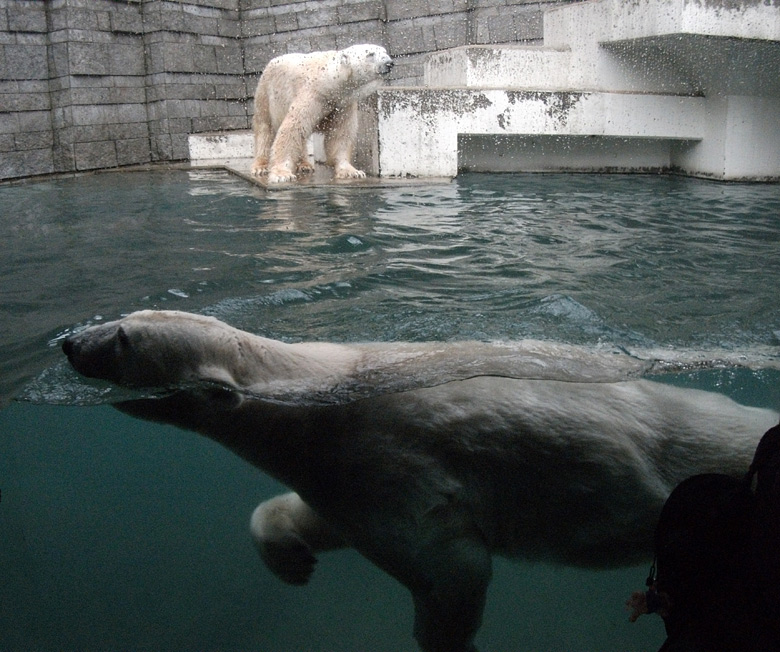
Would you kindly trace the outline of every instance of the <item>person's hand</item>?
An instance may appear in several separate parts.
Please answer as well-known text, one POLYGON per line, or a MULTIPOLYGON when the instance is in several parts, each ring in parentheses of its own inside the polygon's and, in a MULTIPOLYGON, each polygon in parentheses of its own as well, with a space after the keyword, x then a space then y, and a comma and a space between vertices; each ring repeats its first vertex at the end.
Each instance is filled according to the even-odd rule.
POLYGON ((648 613, 647 594, 642 591, 635 591, 625 603, 627 610, 631 611, 629 618, 630 622, 636 622, 641 615, 648 613))

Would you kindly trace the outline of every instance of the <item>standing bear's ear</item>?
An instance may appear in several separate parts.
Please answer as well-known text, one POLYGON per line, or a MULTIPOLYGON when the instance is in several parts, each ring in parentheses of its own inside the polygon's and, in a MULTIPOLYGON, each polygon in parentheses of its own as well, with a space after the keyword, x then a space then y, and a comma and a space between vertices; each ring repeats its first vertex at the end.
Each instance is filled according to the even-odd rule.
POLYGON ((352 77, 353 69, 351 58, 347 53, 342 51, 338 58, 338 62, 339 70, 338 75, 341 80, 346 81, 352 77))

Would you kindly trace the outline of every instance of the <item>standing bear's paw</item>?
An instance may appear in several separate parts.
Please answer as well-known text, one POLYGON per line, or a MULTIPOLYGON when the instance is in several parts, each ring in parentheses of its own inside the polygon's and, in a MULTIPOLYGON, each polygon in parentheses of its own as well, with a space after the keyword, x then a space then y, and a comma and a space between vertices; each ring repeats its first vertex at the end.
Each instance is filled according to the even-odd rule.
POLYGON ((255 158, 251 166, 250 171, 252 176, 264 176, 268 174, 268 163, 267 159, 255 158))
POLYGON ((349 179, 366 178, 366 172, 357 169, 350 164, 345 162, 342 162, 335 167, 335 179, 349 179))
POLYGON ((296 167, 296 175, 306 175, 314 173, 315 168, 306 158, 302 158, 298 163, 296 167))
POLYGON ((272 184, 292 182, 296 180, 296 174, 292 171, 285 167, 275 167, 268 171, 268 182, 272 184))

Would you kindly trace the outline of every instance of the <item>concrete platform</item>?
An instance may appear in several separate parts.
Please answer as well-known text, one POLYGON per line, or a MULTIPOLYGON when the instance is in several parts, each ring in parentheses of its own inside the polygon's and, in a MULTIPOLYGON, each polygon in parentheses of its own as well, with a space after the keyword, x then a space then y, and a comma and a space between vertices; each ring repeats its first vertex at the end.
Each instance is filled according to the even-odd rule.
POLYGON ((188 144, 190 159, 193 165, 200 167, 212 167, 224 165, 228 161, 244 159, 251 159, 253 155, 253 139, 251 130, 236 130, 238 131, 191 134, 188 138, 188 144))
MULTIPOLYGON (((224 169, 254 185, 270 191, 275 191, 317 187, 381 188, 427 184, 450 183, 452 177, 425 177, 382 178, 375 176, 368 176, 363 179, 354 179, 342 180, 333 178, 333 170, 317 161, 310 151, 310 157, 315 169, 312 174, 302 175, 294 182, 274 184, 268 184, 266 177, 258 177, 251 174, 252 152, 252 139, 250 131, 237 131, 233 132, 194 134, 189 136, 190 165, 194 168, 224 169)), ((314 148, 310 142, 310 150, 314 148)))
POLYGON ((631 0, 593 0, 548 10, 544 17, 544 46, 466 46, 430 55, 426 65, 424 88, 387 88, 379 90, 379 173, 383 176, 410 174, 456 175, 458 170, 501 171, 540 171, 563 170, 599 171, 668 170, 714 179, 780 181, 780 4, 775 0, 631 0))

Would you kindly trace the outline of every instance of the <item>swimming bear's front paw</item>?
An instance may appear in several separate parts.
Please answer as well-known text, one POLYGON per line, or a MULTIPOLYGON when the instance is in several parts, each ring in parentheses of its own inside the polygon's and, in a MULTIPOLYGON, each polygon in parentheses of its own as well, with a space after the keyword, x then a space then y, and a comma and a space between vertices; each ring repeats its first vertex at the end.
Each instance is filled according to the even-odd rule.
POLYGON ((294 585, 303 585, 308 582, 314 570, 317 560, 310 548, 303 540, 296 536, 291 535, 281 540, 270 540, 262 542, 256 542, 260 555, 267 567, 278 577, 285 582, 294 585))

